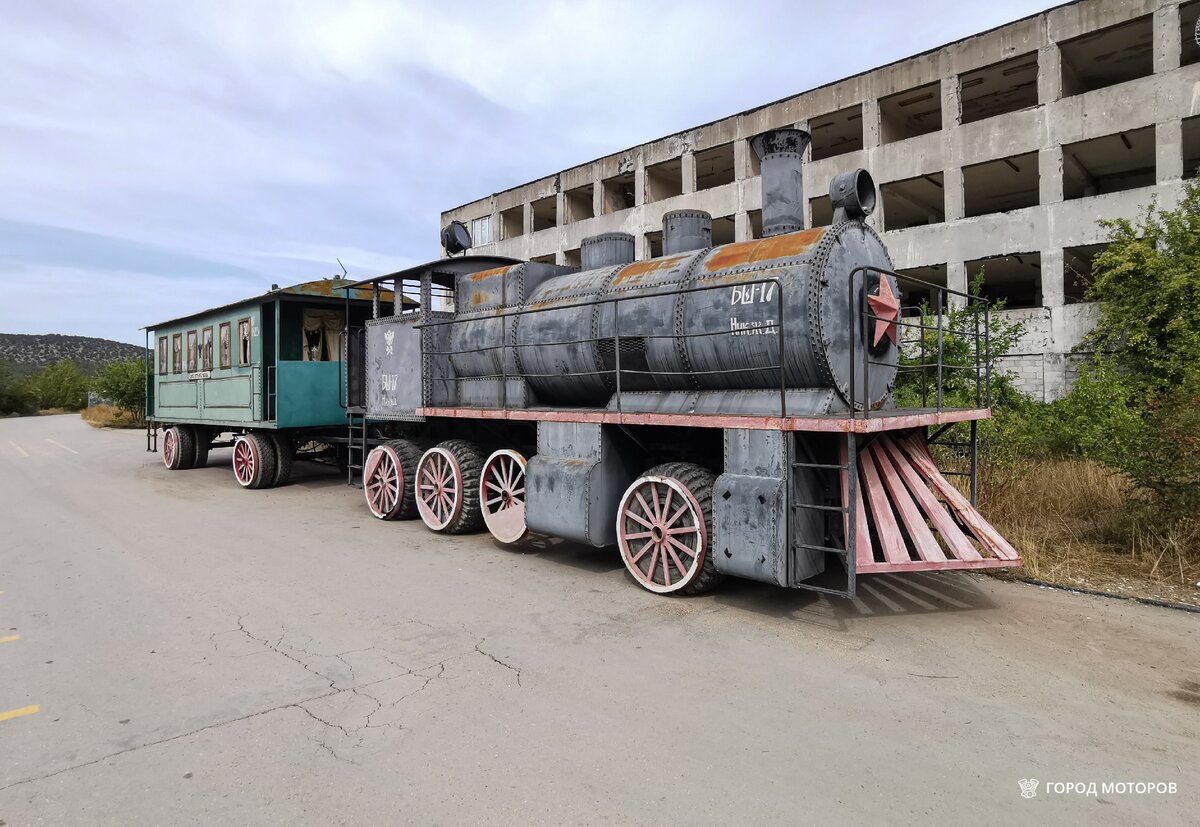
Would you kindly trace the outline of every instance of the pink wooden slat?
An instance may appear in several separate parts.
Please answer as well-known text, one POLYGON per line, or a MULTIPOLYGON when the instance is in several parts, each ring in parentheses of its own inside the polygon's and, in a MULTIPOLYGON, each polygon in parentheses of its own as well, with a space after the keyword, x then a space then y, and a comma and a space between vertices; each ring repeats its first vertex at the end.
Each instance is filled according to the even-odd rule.
POLYGON ((1019 554, 982 515, 961 492, 956 489, 939 471, 926 443, 919 437, 913 437, 908 440, 900 440, 901 444, 911 456, 916 467, 937 489, 985 547, 994 555, 1003 559, 1019 560, 1019 554))
POLYGON ((902 452, 897 441, 885 436, 877 439, 885 448, 912 495, 945 541, 954 556, 961 560, 979 560, 983 559, 953 520, 914 468, 908 457, 902 452))
POLYGON ((880 476, 871 453, 867 450, 859 453, 860 478, 864 481, 868 499, 874 519, 877 533, 881 543, 885 560, 891 564, 913 562, 906 548, 880 476))
POLYGON ((889 492, 920 558, 926 561, 942 562, 947 559, 918 509, 886 451, 877 439, 869 448, 873 455, 889 492))
MULTIPOLYGON (((865 509, 863 505, 861 479, 859 484, 856 488, 856 500, 855 507, 857 531, 855 555, 856 559, 856 566, 869 565, 874 563, 865 509)), ((841 472, 842 503, 846 505, 849 501, 848 490, 848 472, 841 472)), ((840 462, 848 467, 845 441, 839 440, 841 444, 839 450, 840 462)), ((849 533, 849 513, 843 516, 844 530, 848 539, 849 533)))

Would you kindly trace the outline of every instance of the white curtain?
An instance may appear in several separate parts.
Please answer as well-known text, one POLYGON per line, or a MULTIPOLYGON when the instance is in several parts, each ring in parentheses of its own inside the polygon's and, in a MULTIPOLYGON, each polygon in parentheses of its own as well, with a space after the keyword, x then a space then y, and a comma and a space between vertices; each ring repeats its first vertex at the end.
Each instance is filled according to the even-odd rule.
POLYGON ((329 310, 311 310, 305 309, 303 317, 303 361, 341 361, 341 334, 344 328, 344 316, 341 311, 329 310))

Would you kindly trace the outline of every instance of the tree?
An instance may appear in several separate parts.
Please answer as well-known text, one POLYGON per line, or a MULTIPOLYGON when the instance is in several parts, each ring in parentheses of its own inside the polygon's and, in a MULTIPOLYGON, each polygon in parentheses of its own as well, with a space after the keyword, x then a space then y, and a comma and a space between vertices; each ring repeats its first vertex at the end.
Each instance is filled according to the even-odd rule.
POLYGON ((122 411, 141 419, 145 409, 146 369, 146 361, 142 359, 112 361, 104 365, 97 374, 94 381, 94 389, 103 396, 109 399, 122 411))
POLYGON ((29 377, 24 384, 30 393, 37 408, 41 409, 60 408, 71 410, 78 410, 86 405, 89 381, 87 376, 70 360, 63 360, 45 368, 29 377))
POLYGON ((7 362, 0 361, 0 415, 33 413, 36 407, 29 391, 7 362))

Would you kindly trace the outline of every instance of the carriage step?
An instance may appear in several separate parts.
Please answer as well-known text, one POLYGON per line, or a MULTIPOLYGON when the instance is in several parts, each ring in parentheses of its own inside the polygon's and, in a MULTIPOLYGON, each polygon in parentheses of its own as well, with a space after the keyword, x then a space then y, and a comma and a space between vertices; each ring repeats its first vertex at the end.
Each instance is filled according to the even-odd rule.
MULTIPOLYGON (((859 453, 856 499, 852 512, 856 514, 855 560, 857 573, 1013 567, 1021 564, 1020 555, 939 470, 922 434, 905 437, 882 434, 859 453)), ((842 502, 848 501, 848 477, 841 473, 842 502)), ((848 535, 849 515, 842 519, 848 535)))

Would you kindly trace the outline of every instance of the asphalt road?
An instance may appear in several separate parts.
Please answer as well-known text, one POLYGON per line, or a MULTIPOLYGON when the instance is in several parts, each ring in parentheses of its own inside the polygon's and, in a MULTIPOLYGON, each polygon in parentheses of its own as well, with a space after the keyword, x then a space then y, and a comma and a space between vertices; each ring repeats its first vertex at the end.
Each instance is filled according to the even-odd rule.
POLYGON ((419 523, 382 523, 370 518, 359 493, 315 466, 286 488, 252 493, 235 487, 225 451, 214 452, 207 469, 168 473, 137 432, 96 432, 72 416, 0 420, 0 824, 614 824, 1195 823, 1200 784, 1200 615, 953 574, 868 578, 854 603, 740 581, 695 600, 657 597, 634 586, 615 553, 538 539, 508 550, 484 536, 433 536, 419 523), (1101 792, 1103 783, 1174 783, 1176 793, 1101 792), (1096 796, 1046 790, 1046 783, 1096 782, 1096 796), (1022 799, 1018 781, 1039 780, 1039 795, 1022 799))

